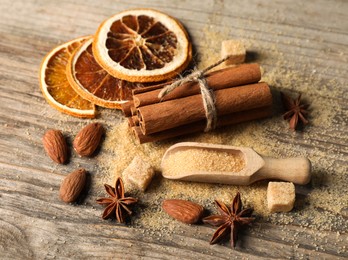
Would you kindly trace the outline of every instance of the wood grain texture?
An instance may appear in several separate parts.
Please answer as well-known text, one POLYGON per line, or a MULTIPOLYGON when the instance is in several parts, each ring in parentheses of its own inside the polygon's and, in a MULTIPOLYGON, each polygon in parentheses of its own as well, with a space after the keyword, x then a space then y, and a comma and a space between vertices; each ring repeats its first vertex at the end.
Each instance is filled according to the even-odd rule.
MULTIPOLYGON (((92 177, 100 171, 94 158, 86 160, 78 157, 73 153, 69 167, 54 164, 43 152, 41 139, 46 129, 57 126, 71 139, 83 125, 91 121, 78 119, 60 114, 46 104, 38 86, 38 72, 41 60, 48 51, 58 44, 80 36, 93 34, 100 22, 116 12, 135 7, 152 7, 179 18, 187 28, 197 49, 207 48, 202 29, 208 26, 229 28, 229 36, 250 40, 258 44, 257 49, 266 51, 255 53, 254 60, 261 62, 266 70, 276 66, 300 70, 304 78, 313 76, 314 70, 320 74, 321 81, 316 92, 337 105, 340 109, 333 120, 334 124, 324 133, 319 126, 312 129, 315 138, 300 135, 296 140, 298 145, 307 149, 318 149, 328 156, 324 159, 332 161, 332 169, 344 167, 348 160, 347 131, 348 112, 347 100, 348 24, 347 20, 348 2, 343 0, 329 1, 320 0, 310 1, 270 1, 252 0, 242 1, 206 0, 140 1, 46 0, 2 0, 0 6, 0 214, 0 259, 45 259, 62 258, 81 259, 90 258, 113 259, 218 259, 288 258, 293 259, 335 259, 348 257, 348 242, 346 227, 337 227, 331 231, 318 231, 310 227, 302 228, 293 223, 283 226, 260 222, 242 236, 241 246, 234 250, 229 249, 228 244, 209 246, 208 242, 212 233, 212 228, 207 226, 178 226, 177 231, 165 234, 140 228, 132 228, 101 220, 99 208, 95 208, 96 187, 92 185, 87 197, 77 205, 66 205, 58 199, 59 185, 66 174, 76 167, 85 167, 90 170, 92 177), (283 53, 283 60, 292 61, 292 66, 278 61, 279 50, 283 53), (333 81, 336 89, 332 91, 333 81)), ((109 128, 121 121, 121 113, 103 109, 98 120, 109 128)), ((275 142, 287 140, 283 134, 270 130, 267 134, 273 137, 275 142)), ((343 210, 339 217, 348 218, 347 210, 343 210)), ((299 91, 311 90, 308 86, 299 86, 299 91)))

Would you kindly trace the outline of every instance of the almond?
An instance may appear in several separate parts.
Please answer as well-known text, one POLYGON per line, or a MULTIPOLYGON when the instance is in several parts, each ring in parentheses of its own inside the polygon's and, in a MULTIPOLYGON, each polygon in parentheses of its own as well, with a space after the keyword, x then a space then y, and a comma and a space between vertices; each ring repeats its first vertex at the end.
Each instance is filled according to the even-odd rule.
POLYGON ((66 176, 61 185, 60 190, 60 196, 61 200, 67 203, 76 201, 76 200, 82 191, 86 183, 87 175, 87 173, 85 169, 81 168, 72 172, 66 176))
POLYGON ((175 219, 184 223, 189 224, 193 224, 200 220, 201 217, 203 213, 204 209, 201 205, 194 203, 190 201, 177 199, 169 199, 163 201, 162 206, 163 210, 169 215, 175 219))
POLYGON ((99 145, 101 141, 101 139, 104 133, 104 129, 102 125, 98 123, 92 123, 80 130, 80 131, 75 138, 73 142, 73 146, 76 152, 81 156, 91 156, 97 148, 99 145))
POLYGON ((57 130, 48 130, 45 134, 42 139, 44 148, 48 156, 54 161, 60 164, 64 164, 67 161, 68 157, 68 147, 65 139, 61 131, 57 130))

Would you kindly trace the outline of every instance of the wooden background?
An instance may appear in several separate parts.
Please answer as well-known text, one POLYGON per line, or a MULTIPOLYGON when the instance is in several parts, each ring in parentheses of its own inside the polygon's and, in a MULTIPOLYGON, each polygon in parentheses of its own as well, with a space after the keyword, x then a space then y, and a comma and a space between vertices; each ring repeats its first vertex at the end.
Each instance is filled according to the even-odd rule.
MULTIPOLYGON (((302 71, 310 77, 314 67, 323 81, 336 80, 336 85, 343 94, 339 97, 331 95, 330 85, 321 95, 331 97, 333 103, 339 104, 341 111, 341 122, 333 126, 331 139, 316 140, 325 148, 335 149, 344 155, 343 159, 330 158, 334 164, 341 166, 347 163, 347 102, 348 2, 343 0, 329 1, 264 1, 258 0, 236 1, 218 0, 126 1, 108 0, 102 1, 86 0, 80 1, 56 0, 1 0, 0 5, 0 181, 0 259, 102 258, 113 259, 163 259, 180 258, 184 259, 277 258, 333 259, 348 257, 347 230, 329 231, 318 231, 293 225, 283 226, 261 223, 257 232, 246 232, 242 241, 243 246, 232 251, 228 245, 209 246, 207 242, 212 234, 211 227, 179 227, 177 232, 159 237, 157 232, 123 226, 100 220, 100 209, 96 210, 94 199, 87 199, 79 205, 66 205, 57 198, 60 183, 69 170, 75 167, 95 165, 95 159, 85 160, 75 156, 69 167, 54 165, 43 152, 41 138, 46 129, 60 125, 65 132, 75 133, 86 121, 59 114, 45 103, 39 88, 37 75, 41 60, 48 51, 58 44, 83 35, 93 34, 100 22, 114 13, 128 8, 141 7, 156 8, 176 17, 184 23, 198 49, 208 48, 203 29, 210 25, 216 28, 229 28, 230 37, 254 39, 264 51, 275 54, 274 45, 283 53, 283 59, 310 65, 302 71), (296 246, 289 242, 295 235, 297 239, 296 246), (335 135, 342 137, 335 140, 335 135)), ((110 127, 120 119, 120 114, 104 109, 101 116, 110 127)), ((263 62, 260 56, 260 63, 268 68, 275 66, 269 59, 263 62)))

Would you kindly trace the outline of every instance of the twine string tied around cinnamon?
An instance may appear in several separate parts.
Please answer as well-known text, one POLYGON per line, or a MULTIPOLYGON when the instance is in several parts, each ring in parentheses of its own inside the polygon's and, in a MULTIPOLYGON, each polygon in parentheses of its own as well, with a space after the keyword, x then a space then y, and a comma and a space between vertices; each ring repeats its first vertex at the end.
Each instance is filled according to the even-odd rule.
POLYGON ((195 69, 192 73, 182 78, 163 88, 160 92, 158 97, 161 101, 163 97, 170 93, 175 89, 189 82, 197 82, 199 86, 202 97, 203 105, 205 111, 205 115, 207 120, 207 123, 204 131, 207 132, 211 130, 215 129, 217 120, 217 113, 215 105, 215 98, 214 91, 209 87, 205 77, 205 74, 212 69, 216 67, 231 57, 227 56, 222 59, 202 70, 195 69))

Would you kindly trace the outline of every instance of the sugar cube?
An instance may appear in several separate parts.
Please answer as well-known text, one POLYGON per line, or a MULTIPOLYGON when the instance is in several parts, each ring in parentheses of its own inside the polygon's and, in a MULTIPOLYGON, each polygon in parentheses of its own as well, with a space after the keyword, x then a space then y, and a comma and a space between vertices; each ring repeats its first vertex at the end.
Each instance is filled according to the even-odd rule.
POLYGON ((291 211, 294 205, 295 199, 295 187, 293 183, 289 182, 269 182, 267 190, 267 196, 268 208, 272 213, 275 212, 286 212, 291 211))
POLYGON ((138 189, 145 191, 152 179, 155 173, 153 168, 148 162, 144 161, 141 157, 137 156, 136 156, 125 170, 123 171, 122 176, 125 183, 125 185, 134 186, 138 189))

